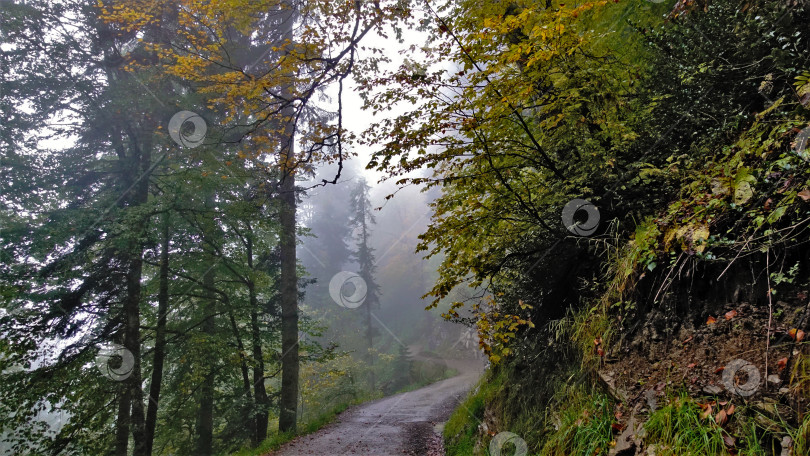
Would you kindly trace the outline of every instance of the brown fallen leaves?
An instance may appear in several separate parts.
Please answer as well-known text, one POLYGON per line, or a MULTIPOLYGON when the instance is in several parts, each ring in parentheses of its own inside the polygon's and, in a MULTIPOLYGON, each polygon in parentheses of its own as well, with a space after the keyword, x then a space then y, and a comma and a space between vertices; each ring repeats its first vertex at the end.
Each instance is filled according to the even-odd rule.
POLYGON ((593 340, 593 341, 596 348, 596 352, 599 357, 603 357, 605 356, 605 352, 602 347, 602 337, 598 337, 593 340))
POLYGON ((706 403, 697 403, 698 406, 702 411, 700 415, 701 419, 705 419, 712 415, 714 416, 714 420, 720 427, 727 423, 729 417, 735 412, 735 406, 725 401, 711 401, 706 403), (717 407, 717 413, 714 414, 715 407, 717 407))

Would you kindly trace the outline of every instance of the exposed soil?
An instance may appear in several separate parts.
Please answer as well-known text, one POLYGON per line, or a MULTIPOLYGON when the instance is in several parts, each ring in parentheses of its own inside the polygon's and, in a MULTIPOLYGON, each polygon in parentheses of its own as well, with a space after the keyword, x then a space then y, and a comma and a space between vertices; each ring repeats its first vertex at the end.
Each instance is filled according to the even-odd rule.
POLYGON ((648 325, 615 362, 607 361, 601 371, 603 378, 631 401, 645 396, 645 402, 652 402, 652 398, 661 396, 665 386, 682 386, 695 395, 706 394, 724 397, 739 396, 749 397, 778 394, 780 387, 786 383, 790 363, 795 343, 788 333, 793 328, 800 316, 787 314, 795 308, 778 301, 772 310, 780 317, 771 319, 770 344, 767 343, 769 313, 767 308, 755 307, 746 303, 730 304, 712 317, 715 321, 684 325, 669 337, 658 333, 653 329, 659 316, 652 315, 648 325), (746 378, 746 368, 739 369, 735 360, 740 360, 753 366, 753 379, 746 378), (726 368, 738 370, 737 376, 724 372, 726 368), (744 389, 750 386, 757 391, 749 393, 744 389))
POLYGON ((469 360, 444 360, 448 366, 457 370, 459 375, 413 391, 399 394, 351 408, 339 415, 338 419, 315 433, 297 438, 270 455, 275 456, 314 455, 369 455, 378 456, 401 455, 442 455, 443 451, 441 439, 436 429, 437 425, 447 420, 455 407, 463 398, 483 372, 483 364, 469 360))
MULTIPOLYGON (((608 355, 599 372, 600 380, 621 404, 616 416, 627 427, 633 427, 633 420, 640 420, 667 401, 667 393, 685 391, 694 399, 707 403, 748 405, 764 416, 781 417, 796 425, 797 412, 808 407, 808 400, 787 387, 790 382, 790 374, 797 355, 808 349, 796 343, 795 330, 806 327, 810 310, 807 290, 792 290, 780 297, 787 302, 775 299, 754 304, 747 302, 731 302, 698 310, 685 318, 660 310, 654 310, 647 314, 642 327, 623 343, 623 348, 608 355)), ((626 454, 645 454, 630 445, 626 454)))

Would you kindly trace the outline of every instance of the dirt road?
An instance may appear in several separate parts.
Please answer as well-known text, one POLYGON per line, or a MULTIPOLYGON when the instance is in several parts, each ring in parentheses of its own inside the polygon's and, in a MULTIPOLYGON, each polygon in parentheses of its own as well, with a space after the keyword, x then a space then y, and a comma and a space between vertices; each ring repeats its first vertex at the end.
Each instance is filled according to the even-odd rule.
POLYGON ((340 415, 335 422, 310 435, 297 438, 270 455, 273 456, 322 455, 326 456, 357 455, 369 456, 412 455, 424 456, 434 452, 437 441, 435 426, 446 421, 454 408, 480 376, 484 366, 478 362, 469 360, 444 360, 449 366, 459 371, 459 375, 414 391, 395 395, 351 408, 340 415))

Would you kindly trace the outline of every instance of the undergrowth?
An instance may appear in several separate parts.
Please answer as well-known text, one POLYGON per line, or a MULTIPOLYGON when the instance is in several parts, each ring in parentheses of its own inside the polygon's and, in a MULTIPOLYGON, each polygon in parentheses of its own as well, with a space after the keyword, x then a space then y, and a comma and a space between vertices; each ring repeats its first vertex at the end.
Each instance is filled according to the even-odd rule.
POLYGON ((728 454, 725 449, 723 434, 721 429, 706 422, 701 418, 701 408, 685 394, 682 394, 664 406, 652 413, 644 427, 647 433, 647 443, 656 445, 655 455, 666 456, 682 456, 715 455, 728 454))
POLYGON ((600 392, 581 385, 576 385, 565 389, 560 398, 558 410, 548 410, 551 417, 549 421, 554 423, 555 430, 548 437, 539 455, 547 456, 591 455, 605 453, 610 447, 613 440, 613 431, 612 424, 616 421, 613 414, 614 404, 608 396, 600 392))
POLYGON ((340 404, 336 406, 331 410, 320 415, 310 421, 306 422, 299 428, 298 432, 292 432, 276 433, 268 438, 255 448, 244 449, 232 454, 232 456, 261 456, 276 450, 299 435, 305 435, 313 433, 335 420, 335 418, 349 407, 364 402, 363 398, 353 401, 340 404))
MULTIPOLYGON (((299 426, 298 432, 276 433, 265 440, 256 448, 244 449, 232 454, 232 456, 262 456, 278 449, 283 445, 298 436, 311 434, 319 430, 336 419, 338 415, 350 407, 383 397, 382 393, 378 392, 373 394, 369 393, 359 396, 349 401, 342 402, 331 409, 318 415, 299 426)), ((420 365, 419 370, 422 375, 417 375, 413 382, 397 390, 395 394, 412 391, 442 380, 457 376, 459 371, 434 363, 413 363, 420 365)))
POLYGON ((479 425, 483 422, 485 410, 493 405, 493 400, 504 385, 505 374, 495 374, 490 371, 480 380, 478 384, 468 396, 455 410, 445 425, 443 432, 445 443, 446 456, 473 456, 478 438, 479 425))

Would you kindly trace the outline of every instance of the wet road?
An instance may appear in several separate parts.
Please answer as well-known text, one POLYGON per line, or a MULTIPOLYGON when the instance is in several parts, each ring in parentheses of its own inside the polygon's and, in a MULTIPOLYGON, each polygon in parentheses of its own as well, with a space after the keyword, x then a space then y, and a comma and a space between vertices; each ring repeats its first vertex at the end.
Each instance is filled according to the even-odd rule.
POLYGON ((313 434, 297 438, 270 455, 275 456, 320 455, 338 456, 343 455, 399 456, 411 454, 422 456, 431 453, 431 441, 436 444, 436 426, 447 420, 451 412, 478 379, 484 367, 479 362, 468 360, 443 360, 447 365, 457 370, 459 375, 413 391, 384 398, 351 408, 341 414, 335 421, 313 434))

